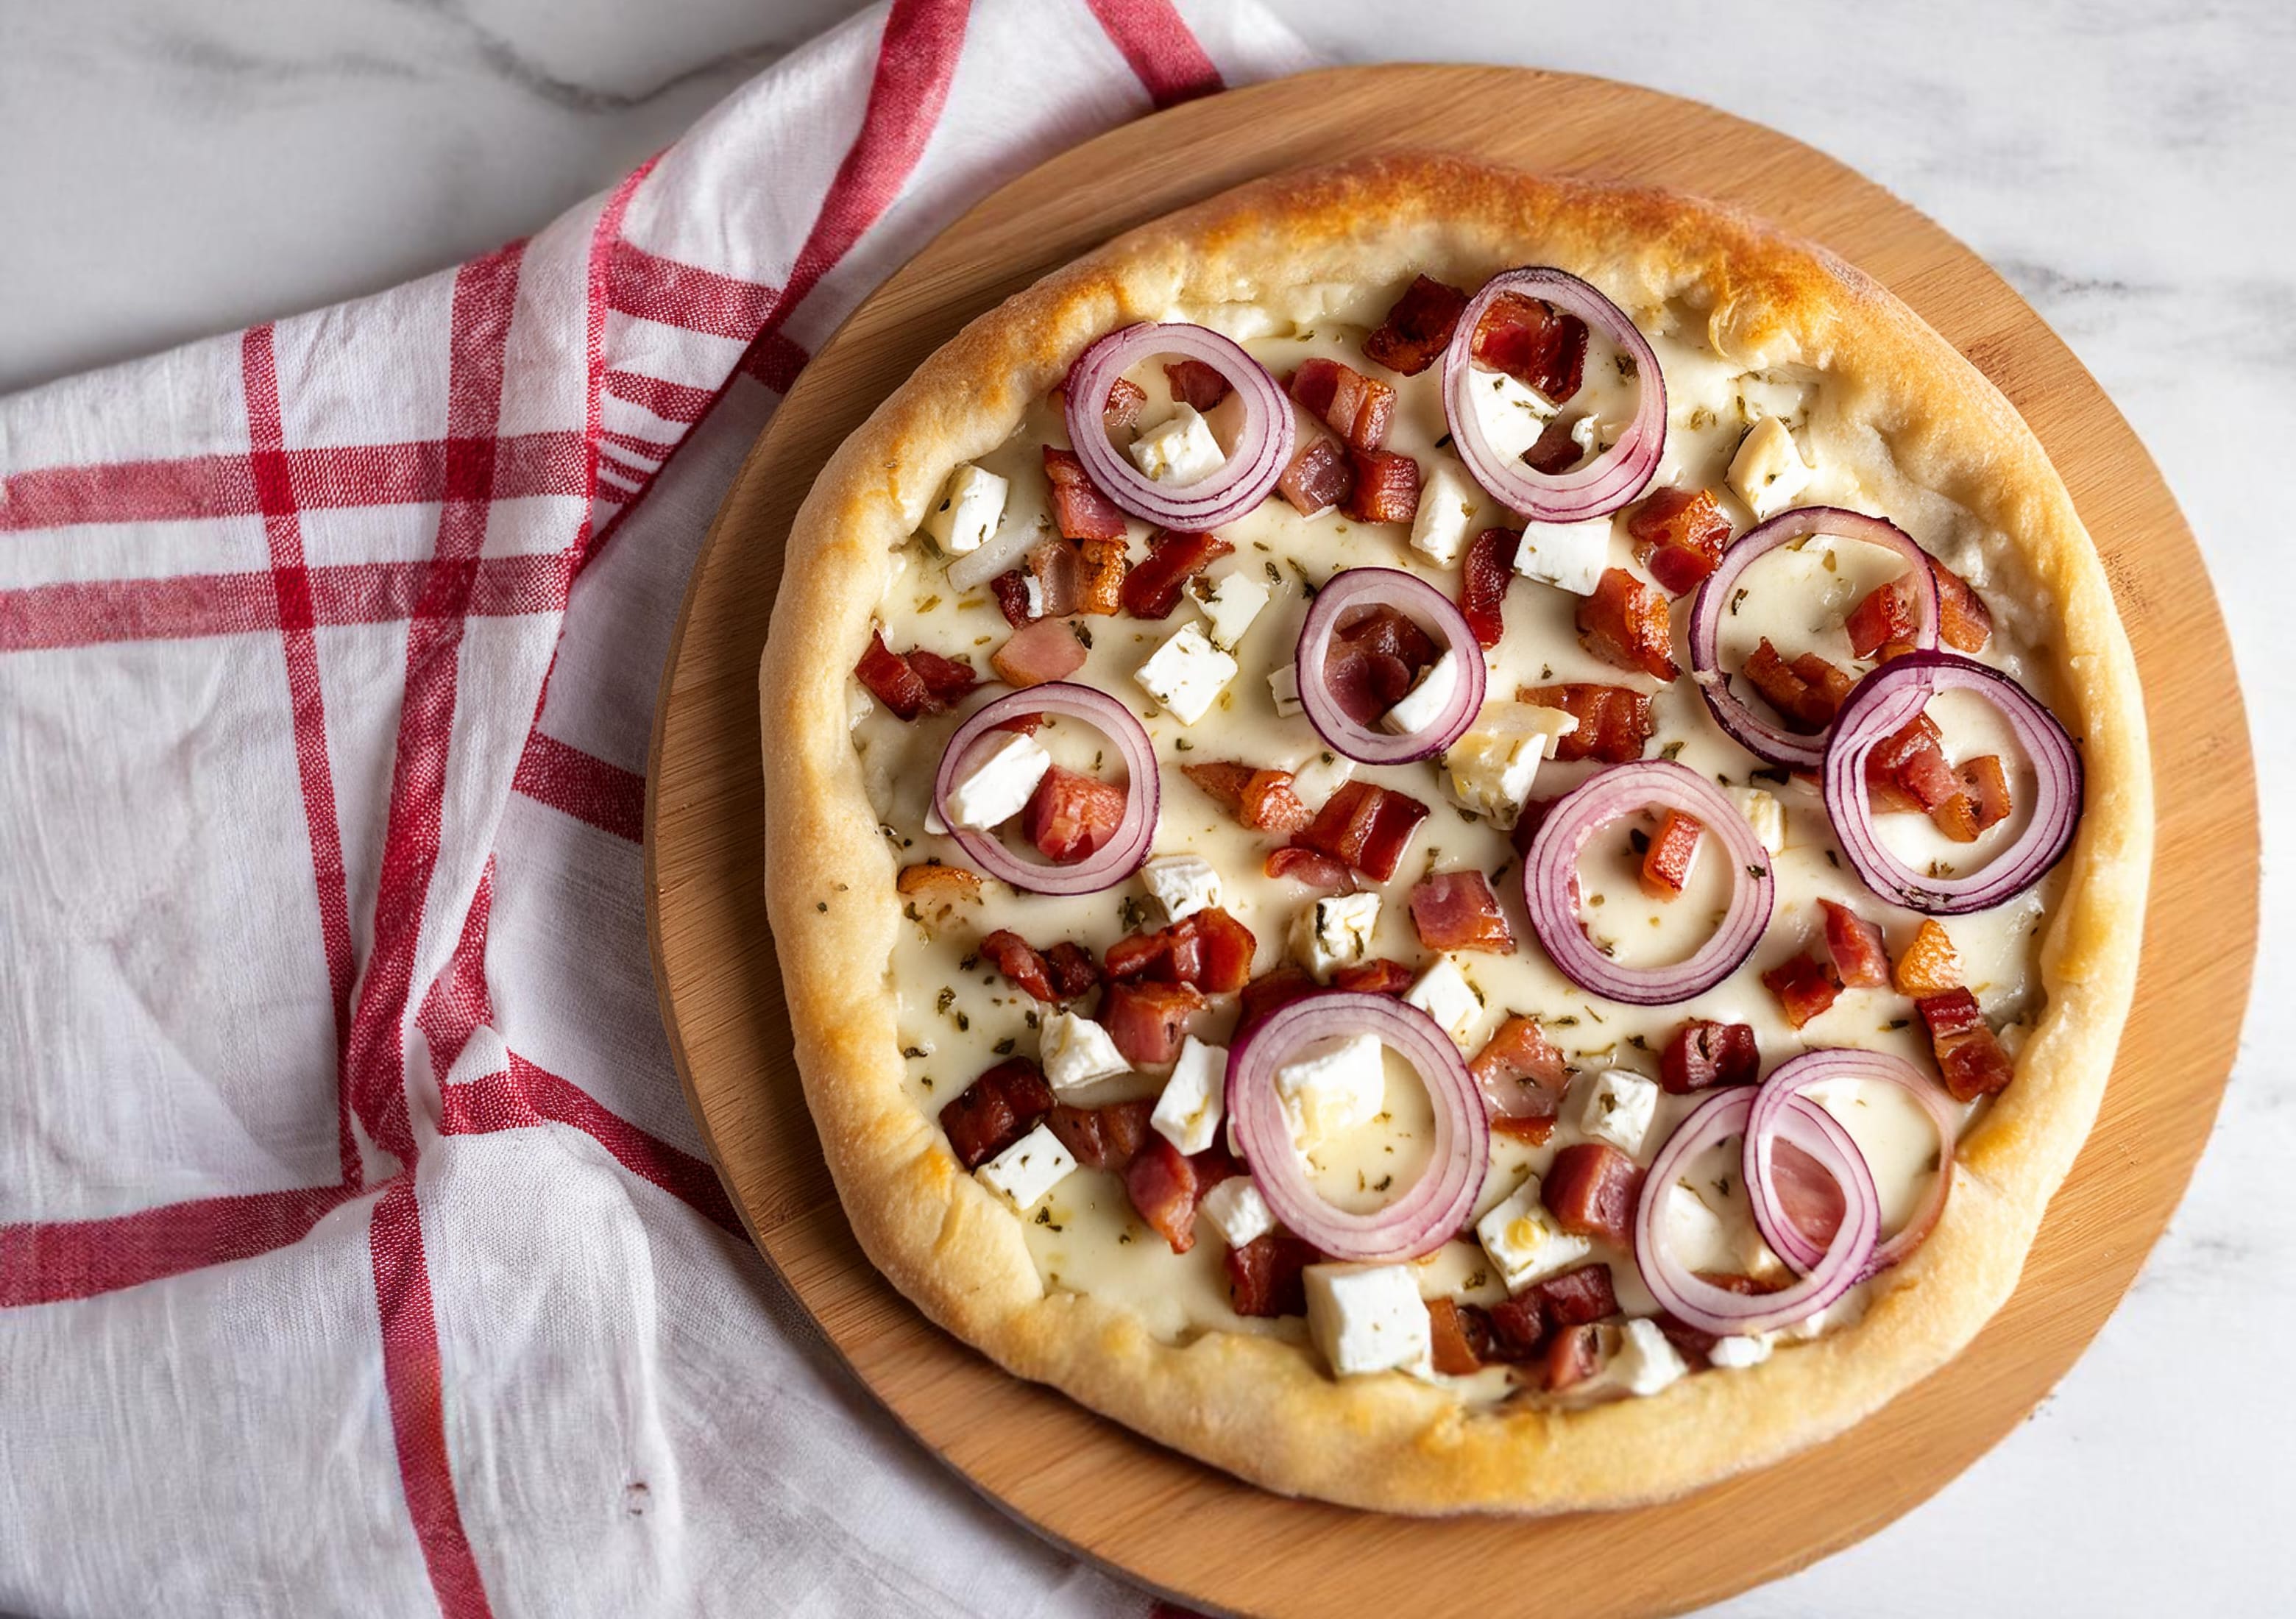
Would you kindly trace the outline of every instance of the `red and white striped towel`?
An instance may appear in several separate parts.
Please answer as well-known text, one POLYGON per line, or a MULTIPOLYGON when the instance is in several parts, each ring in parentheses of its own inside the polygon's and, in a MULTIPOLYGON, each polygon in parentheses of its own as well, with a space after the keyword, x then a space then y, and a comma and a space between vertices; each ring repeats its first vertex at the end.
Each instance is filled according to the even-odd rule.
POLYGON ((659 1026, 641 929, 640 771, 669 628, 700 538, 740 456, 816 344, 872 286, 982 192, 1072 142, 1163 103, 1304 64, 1299 45, 1258 10, 1201 0, 895 0, 782 62, 610 193, 526 241, 391 292, 0 400, 0 1608, 36 1615, 209 1614, 1140 1613, 1147 1601, 1026 1538, 918 1452, 829 1360, 742 1237, 685 1114, 659 1026))

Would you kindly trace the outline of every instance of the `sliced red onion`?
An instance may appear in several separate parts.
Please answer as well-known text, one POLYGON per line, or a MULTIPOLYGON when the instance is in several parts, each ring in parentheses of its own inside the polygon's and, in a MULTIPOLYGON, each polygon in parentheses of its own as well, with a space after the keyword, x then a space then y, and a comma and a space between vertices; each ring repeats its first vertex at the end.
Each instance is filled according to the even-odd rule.
POLYGON ((1437 755, 1464 735, 1481 708, 1488 685, 1482 649, 1459 607, 1438 588, 1415 575, 1395 568, 1360 567, 1340 571, 1320 588, 1304 621, 1297 644, 1294 664, 1300 700, 1312 725, 1328 745, 1352 760, 1369 764, 1406 764, 1437 755), (1362 725, 1346 712, 1332 695, 1325 671, 1326 657, 1341 618, 1350 608, 1391 606, 1430 630, 1454 658, 1456 674, 1452 693, 1435 717, 1423 728, 1398 734, 1362 725))
POLYGON ((1558 268, 1538 267, 1505 271, 1489 279, 1465 308, 1444 358, 1443 395, 1447 421, 1461 459, 1481 487, 1508 508, 1539 522, 1572 522, 1604 515, 1628 505, 1647 488, 1662 458, 1667 430, 1667 399, 1662 370, 1652 348, 1629 316, 1591 284, 1558 268), (1556 474, 1542 473, 1492 446, 1475 408, 1472 353, 1474 331, 1490 303, 1507 292, 1527 296, 1576 316, 1606 336, 1634 360, 1639 382, 1636 411, 1611 446, 1583 464, 1556 474))
MULTIPOLYGON (((1878 1231, 1878 1202, 1869 1170, 1845 1132, 1812 1124, 1795 1144, 1812 1153, 1842 1187, 1845 1213, 1833 1237, 1804 1277, 1780 1291, 1761 1294, 1734 1294, 1690 1271, 1672 1252, 1665 1215, 1668 1195, 1694 1155, 1746 1130, 1757 1098, 1753 1090, 1735 1088, 1715 1094, 1688 1114, 1660 1149, 1645 1179, 1635 1225, 1635 1258, 1644 1282, 1661 1309, 1696 1329, 1722 1335, 1757 1334, 1789 1326, 1833 1303, 1866 1274, 1878 1231)), ((1833 1123, 1815 1105, 1797 1098, 1787 1103, 1787 1116, 1808 1124, 1812 1115, 1833 1123)))
POLYGON ((1671 761, 1653 760, 1623 764, 1601 771, 1556 802, 1539 828, 1524 863, 1521 883, 1530 923, 1557 968, 1578 987, 1627 1005, 1654 1006, 1681 1002, 1719 982, 1743 962, 1759 940, 1772 915, 1775 886, 1769 853, 1735 805, 1716 785, 1696 772, 1671 761), (1723 920, 1705 944, 1682 962, 1649 968, 1626 966, 1603 954, 1589 939, 1579 917, 1578 864, 1587 843, 1605 826, 1653 806, 1672 809, 1700 821, 1732 864, 1731 895, 1723 920))
POLYGON ((1071 369, 1066 390, 1066 419, 1072 447, 1095 486, 1125 512, 1162 527, 1185 532, 1207 532, 1247 514, 1273 491, 1292 457, 1297 429, 1292 408, 1274 378, 1236 342, 1208 328, 1185 323, 1141 323, 1109 333, 1087 348, 1071 369), (1242 419, 1235 441, 1220 470, 1185 486, 1161 484, 1144 474, 1110 440, 1102 407, 1111 385, 1143 357, 1173 354, 1208 364, 1227 381, 1240 400, 1242 419))
POLYGON ((1471 1212, 1488 1169, 1491 1137, 1487 1105, 1453 1041, 1427 1014, 1386 995, 1331 991, 1307 996, 1272 1013, 1236 1041, 1228 1056, 1225 1099, 1234 1140, 1272 1212, 1296 1235, 1335 1259, 1387 1263, 1431 1253, 1457 1232, 1471 1212), (1410 1063, 1428 1093, 1436 1120, 1430 1162, 1406 1189, 1377 1210, 1359 1212, 1338 1209, 1320 1195, 1309 1180, 1275 1086, 1277 1071, 1309 1045, 1367 1032, 1410 1063))
MULTIPOLYGON (((1773 1172, 1774 1146, 1782 1138, 1809 1152, 1796 1126, 1788 1124, 1802 1108, 1812 1110, 1847 1138, 1847 1131, 1806 1093, 1828 1081, 1875 1081, 1895 1085, 1910 1094, 1925 1111, 1939 1138, 1939 1167, 1920 1204, 1900 1229, 1874 1250, 1859 1279, 1898 1262, 1917 1248, 1941 1215, 1950 1191, 1957 1131, 1949 1100, 1939 1086, 1907 1062, 1889 1053, 1857 1048, 1818 1048, 1803 1053, 1776 1068, 1759 1087, 1746 1129, 1742 1170, 1755 1219, 1768 1245, 1797 1272, 1806 1274, 1824 1257, 1821 1245, 1800 1231, 1785 1214, 1775 1193, 1773 1172)), ((1865 1161, 1851 1146, 1861 1168, 1865 1161)))
POLYGON ((2012 678, 1974 660, 1941 650, 1901 655, 1867 674, 1843 701, 1824 760, 1824 796, 1827 813, 1846 856, 1866 885, 1883 899, 1932 915, 1957 915, 1990 908, 2033 887, 2069 851, 2082 813, 2085 787, 2082 760, 2071 738, 2054 715, 2012 678), (1973 690, 1993 705, 2015 734, 2035 776, 2035 801, 2024 832, 1978 872, 1946 877, 1915 869, 1888 850, 1878 834, 1866 780, 1866 761, 1875 747, 1921 713, 1936 693, 1951 689, 1973 690))
POLYGON ((1865 542, 1896 552, 1907 561, 1914 584, 1916 620, 1913 645, 1921 649, 1935 648, 1939 634, 1939 596, 1930 555, 1901 529, 1883 519, 1833 506, 1809 506, 1786 511, 1751 530, 1730 546, 1716 571, 1701 585, 1694 600, 1687 638, 1693 675, 1704 701, 1722 730, 1770 764, 1816 770, 1824 760, 1828 732, 1800 735, 1760 717, 1736 697, 1720 664, 1719 645, 1722 622, 1741 589, 1738 581, 1752 564, 1778 547, 1816 534, 1865 542))
POLYGON ((1152 844, 1160 810, 1160 777, 1152 743, 1138 719, 1119 702, 1103 692, 1070 682, 1047 682, 1012 693, 983 705, 959 727, 944 749, 932 790, 932 807, 976 867, 1020 890, 1057 895, 1075 895, 1102 891, 1126 878, 1144 861, 1152 844), (1035 713, 1075 718, 1105 735, 1121 754, 1129 777, 1126 814, 1106 842, 1078 863, 1063 865, 1025 859, 1010 851, 994 833, 957 826, 948 810, 948 799, 970 754, 978 747, 996 745, 995 727, 1005 720, 1035 713))

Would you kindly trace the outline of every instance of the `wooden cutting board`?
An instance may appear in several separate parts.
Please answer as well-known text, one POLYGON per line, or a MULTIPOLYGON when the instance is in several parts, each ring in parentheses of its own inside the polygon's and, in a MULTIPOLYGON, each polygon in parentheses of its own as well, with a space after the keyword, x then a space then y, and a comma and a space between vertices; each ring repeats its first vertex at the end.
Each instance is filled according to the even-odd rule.
POLYGON ((1125 127, 1055 159, 983 201, 874 293, 807 367, 728 494, 693 572, 661 694, 650 761, 646 848, 650 929, 663 1013, 692 1107, 750 1232, 853 1368, 927 1448, 1037 1530, 1193 1606, 1316 1617, 1424 1612, 1433 1591, 1516 1593, 1542 1612, 1595 1616, 1681 1612, 1780 1575, 1866 1536, 1933 1493, 2011 1430, 2068 1368, 2116 1304, 2177 1203, 2215 1115, 2247 997, 2256 932, 2259 836, 2252 766, 2229 646, 2192 537, 2143 446, 2067 348, 1987 265, 1908 206, 1816 150, 1705 106, 1620 83, 1511 69, 1399 65, 1327 70, 1199 101, 1125 127), (1014 1380, 930 1325, 865 1262, 840 1212, 800 1094, 762 900, 758 665, 791 517, 835 444, 964 320, 1121 230, 1266 172, 1404 146, 1449 150, 1534 170, 1675 187, 1736 204, 1831 248, 1895 290, 1998 384, 2044 440, 2101 548, 2146 683, 2161 798, 2158 851, 2137 999, 2095 1131, 2050 1212, 2014 1298, 1963 1356, 1852 1432, 1777 1467, 1657 1508, 1539 1521, 1390 1518, 1268 1495, 1144 1442, 1046 1390, 1014 1380))

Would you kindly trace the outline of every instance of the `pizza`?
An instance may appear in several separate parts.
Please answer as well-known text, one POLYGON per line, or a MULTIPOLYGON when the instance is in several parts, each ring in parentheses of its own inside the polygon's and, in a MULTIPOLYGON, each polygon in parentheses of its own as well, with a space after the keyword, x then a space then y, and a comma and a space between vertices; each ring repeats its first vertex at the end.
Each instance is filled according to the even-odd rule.
POLYGON ((934 1320, 996 1360, 1153 1438, 1271 1489, 1406 1513, 1612 1508, 1674 1495, 1833 1435, 1952 1357, 2001 1303, 2095 1114, 2132 990, 2152 836, 2142 701, 2097 554, 2037 440, 1998 392, 1906 307, 1841 261, 1732 211, 1684 196, 1544 179, 1428 155, 1275 177, 1131 232, 984 314, 928 360, 832 456, 794 522, 761 673, 769 908, 800 1074, 843 1204, 871 1260, 934 1320))

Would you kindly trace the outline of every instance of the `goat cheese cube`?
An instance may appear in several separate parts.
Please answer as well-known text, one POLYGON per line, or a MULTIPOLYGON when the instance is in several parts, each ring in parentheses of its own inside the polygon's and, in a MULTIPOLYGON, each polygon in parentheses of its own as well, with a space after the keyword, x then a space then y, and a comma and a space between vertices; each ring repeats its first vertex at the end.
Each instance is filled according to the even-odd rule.
POLYGON ((1136 436, 1128 451, 1143 473, 1156 482, 1177 485, 1193 484, 1218 471, 1226 459, 1208 422, 1194 407, 1182 404, 1163 422, 1136 436))
POLYGON ((1192 725, 1206 713, 1239 668, 1234 658, 1212 646, 1199 626, 1190 622, 1166 641, 1136 673, 1137 682, 1185 725, 1192 725))
POLYGON ((1267 678, 1278 717, 1288 718, 1298 716, 1305 711, 1300 697, 1296 669, 1293 663, 1285 663, 1273 670, 1267 678))
POLYGON ((1456 457, 1439 454, 1431 458, 1431 469, 1422 488, 1410 538, 1410 545, 1439 565, 1453 565, 1474 530, 1474 518, 1481 502, 1481 494, 1456 457))
POLYGON ((1231 1248, 1240 1248, 1274 1229, 1276 1222, 1256 1184, 1249 1175, 1233 1175, 1215 1184, 1199 1201, 1198 1214, 1214 1227, 1231 1248))
POLYGON ((1464 1047, 1469 1033, 1481 1013, 1482 1004, 1449 955, 1439 955, 1414 982, 1402 998, 1406 1003, 1424 1012, 1456 1042, 1464 1047))
POLYGON ((1814 471, 1802 458, 1791 432, 1777 416, 1764 416, 1748 431, 1731 463, 1725 478, 1728 487, 1744 502, 1757 520, 1764 520, 1784 509, 1810 482, 1814 471))
POLYGON ((1362 1034, 1329 1041, 1276 1070, 1275 1085, 1296 1144, 1304 1150, 1374 1119, 1384 1107, 1385 1064, 1383 1047, 1374 1035, 1362 1034))
POLYGON ((1331 750, 1324 750, 1298 766, 1292 773, 1291 791, 1309 811, 1319 811, 1332 796, 1353 777, 1354 761, 1331 750))
POLYGON ((1636 1318, 1626 1322, 1603 1373, 1606 1382, 1634 1395, 1650 1395, 1660 1392, 1686 1374, 1688 1368, 1652 1319, 1636 1318))
POLYGON ((1380 897, 1375 892, 1365 891, 1319 899, 1303 908, 1295 916, 1290 937, 1293 956, 1320 981, 1326 981, 1336 967, 1365 959, 1380 913, 1380 897))
POLYGON ((1472 726, 1441 757, 1447 793, 1459 806, 1504 828, 1513 826, 1534 784, 1540 762, 1553 755, 1556 740, 1578 728, 1577 718, 1562 710, 1507 700, 1486 703, 1472 726))
POLYGON ((1590 1138, 1606 1141, 1629 1155, 1637 1155, 1654 1119, 1660 1089, 1654 1082, 1623 1070, 1610 1069, 1582 1081, 1583 1096, 1578 1114, 1580 1132, 1590 1138))
POLYGON ((1144 882, 1173 923, 1201 911, 1222 904, 1222 891, 1218 871, 1205 858, 1192 854, 1152 857, 1142 867, 1144 882))
POLYGON ((1431 1320, 1410 1266, 1326 1263, 1303 1269, 1309 1334, 1335 1375, 1351 1376, 1423 1368, 1431 1360, 1431 1320))
POLYGON ((1593 594, 1610 560, 1611 520, 1606 516, 1573 523, 1526 522, 1513 563, 1516 572, 1583 596, 1593 594))
POLYGON ((948 793, 947 815, 952 825, 975 830, 992 829, 1022 810, 1053 763, 1048 752, 1032 736, 1009 731, 999 734, 986 750, 976 748, 948 793))
POLYGON ((1050 1129, 1040 1122, 1015 1143, 975 1170, 979 1179, 1019 1213, 1025 1214, 1037 1206, 1056 1184, 1076 1169, 1078 1163, 1050 1129))
POLYGON ((1038 1058, 1051 1090, 1063 1098, 1097 1082, 1133 1072, 1104 1027, 1095 1022, 1062 1010, 1043 1019, 1038 1058))
POLYGON ((1510 1292, 1582 1261, 1592 1252, 1589 1239, 1562 1232, 1539 1198, 1541 1183, 1534 1175, 1508 1198, 1488 1211, 1476 1223, 1476 1235, 1510 1292))
POLYGON ((1785 842, 1785 824, 1783 806, 1775 795, 1759 787, 1730 788, 1728 796, 1747 821, 1760 842, 1773 855, 1782 852, 1785 842))
POLYGON ((1009 481, 970 463, 956 467, 946 483, 938 502, 926 516, 922 527, 945 554, 956 556, 976 549, 995 531, 1003 518, 1009 493, 1009 481))
POLYGON ((1402 736, 1423 730, 1434 722, 1456 694, 1461 677, 1459 662, 1456 653, 1446 649, 1434 662, 1424 669, 1410 690, 1382 717, 1382 726, 1390 732, 1402 736))
POLYGON ((1775 1342, 1773 1335, 1764 1333, 1753 1335, 1733 1335, 1718 1338, 1709 1350, 1709 1361, 1712 1367, 1727 1369, 1743 1369, 1759 1364, 1771 1357, 1775 1342))
POLYGON ((1537 442, 1557 411, 1557 405, 1505 372, 1476 369, 1469 384, 1476 413, 1484 429, 1484 437, 1497 458, 1513 462, 1537 442))
POLYGON ((1209 592, 1199 592, 1196 600, 1207 620, 1210 639, 1223 651, 1232 651, 1271 597, 1267 585, 1240 572, 1232 572, 1220 579, 1209 592))
POLYGON ((1227 1048, 1207 1045, 1193 1035, 1187 1035, 1164 1089, 1151 1115, 1150 1123, 1185 1155, 1208 1151, 1217 1137, 1222 1119, 1227 1056, 1227 1048))

